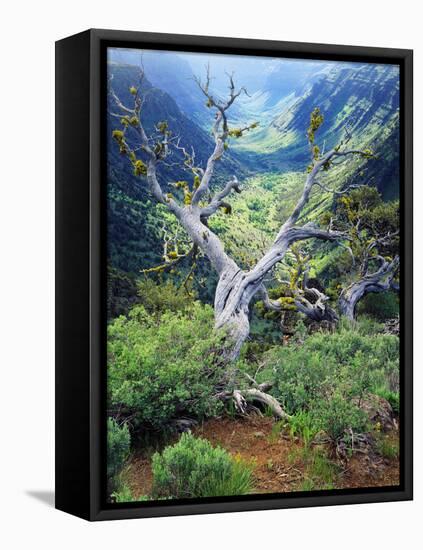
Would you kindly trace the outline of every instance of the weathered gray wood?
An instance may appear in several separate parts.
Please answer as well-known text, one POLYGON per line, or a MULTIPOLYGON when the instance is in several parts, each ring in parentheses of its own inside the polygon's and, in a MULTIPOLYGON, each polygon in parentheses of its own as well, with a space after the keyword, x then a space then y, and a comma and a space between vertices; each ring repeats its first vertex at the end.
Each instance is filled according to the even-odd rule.
MULTIPOLYGON (((216 164, 224 153, 226 141, 230 133, 226 112, 244 89, 235 90, 233 77, 229 74, 229 98, 225 101, 216 99, 209 91, 210 77, 208 70, 205 83, 195 80, 208 100, 208 104, 216 110, 215 120, 212 127, 215 144, 214 150, 208 159, 205 170, 194 166, 194 152, 190 155, 176 142, 175 146, 184 152, 187 163, 196 174, 201 175, 199 186, 193 192, 191 200, 188 204, 179 204, 173 197, 163 193, 157 177, 157 165, 167 157, 171 145, 165 134, 162 141, 159 155, 154 151, 144 129, 141 119, 141 109, 142 101, 136 92, 133 109, 124 105, 111 89, 110 94, 119 109, 123 112, 136 116, 139 122, 133 129, 137 134, 141 148, 148 157, 147 168, 147 183, 152 196, 174 214, 194 244, 198 246, 211 263, 219 277, 214 302, 216 329, 225 329, 232 341, 232 348, 227 358, 234 361, 238 356, 242 345, 249 335, 249 304, 257 292, 263 287, 264 279, 277 263, 282 261, 289 247, 296 241, 314 238, 333 241, 345 240, 347 236, 343 232, 321 229, 311 223, 300 226, 296 225, 309 199, 314 185, 321 185, 316 178, 333 158, 365 153, 358 150, 348 150, 339 146, 331 150, 317 159, 312 155, 311 169, 306 177, 303 191, 292 213, 280 229, 273 243, 268 250, 251 270, 244 271, 226 254, 223 244, 219 238, 207 225, 207 219, 223 205, 223 201, 232 191, 241 192, 241 187, 235 175, 206 205, 202 204, 210 194, 210 184, 213 177, 216 164)), ((298 309, 317 318, 324 312, 322 295, 314 305, 308 302, 305 297, 298 298, 298 309)), ((249 130, 253 125, 239 130, 241 132, 249 130)), ((130 150, 129 146, 125 141, 125 146, 130 150)))
POLYGON ((339 309, 341 313, 351 320, 354 320, 356 312, 356 307, 359 301, 366 295, 370 293, 377 293, 390 290, 399 291, 399 284, 394 281, 394 278, 397 274, 399 267, 399 257, 396 255, 392 261, 388 261, 380 256, 381 265, 378 270, 372 273, 366 273, 360 280, 355 281, 343 290, 339 298, 339 309))

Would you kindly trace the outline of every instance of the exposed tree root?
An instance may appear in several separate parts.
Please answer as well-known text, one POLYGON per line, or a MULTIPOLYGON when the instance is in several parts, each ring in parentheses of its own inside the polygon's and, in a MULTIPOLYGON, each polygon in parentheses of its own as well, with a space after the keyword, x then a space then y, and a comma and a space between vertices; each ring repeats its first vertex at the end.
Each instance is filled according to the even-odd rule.
POLYGON ((282 408, 277 399, 267 393, 272 387, 272 382, 266 382, 258 384, 254 378, 247 373, 244 373, 250 383, 255 387, 244 389, 235 389, 232 391, 224 391, 219 394, 218 398, 228 401, 233 400, 236 410, 241 414, 246 414, 249 408, 257 408, 252 405, 253 402, 257 402, 266 405, 272 412, 275 417, 279 419, 289 419, 290 417, 282 408))
POLYGON ((234 390, 232 396, 237 410, 242 414, 246 413, 248 405, 248 401, 257 401, 269 407, 275 417, 279 419, 289 419, 290 417, 282 408, 279 402, 272 396, 257 388, 249 388, 251 389, 239 390, 234 390))

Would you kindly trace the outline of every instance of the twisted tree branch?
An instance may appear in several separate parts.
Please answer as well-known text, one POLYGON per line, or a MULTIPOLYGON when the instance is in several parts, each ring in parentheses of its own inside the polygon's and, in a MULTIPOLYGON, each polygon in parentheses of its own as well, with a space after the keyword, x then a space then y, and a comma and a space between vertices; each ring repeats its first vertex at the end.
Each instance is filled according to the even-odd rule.
POLYGON ((241 187, 239 182, 235 175, 232 180, 228 181, 224 188, 214 196, 209 204, 201 209, 200 216, 205 218, 209 217, 217 211, 221 207, 226 205, 223 200, 225 198, 230 194, 233 189, 237 193, 241 193, 241 187))

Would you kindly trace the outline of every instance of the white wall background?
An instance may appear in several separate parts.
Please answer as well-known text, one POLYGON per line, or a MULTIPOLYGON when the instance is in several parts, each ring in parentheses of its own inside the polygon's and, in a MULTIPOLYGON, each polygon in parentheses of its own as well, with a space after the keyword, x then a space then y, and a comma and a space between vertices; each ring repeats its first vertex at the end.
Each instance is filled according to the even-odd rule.
MULTIPOLYGON (((255 2, 220 0, 159 0, 152 2, 126 0, 12 1, 2 3, 1 32, 0 138, 1 142, 0 186, 0 389, 0 544, 6 549, 24 548, 67 549, 95 547, 103 549, 146 548, 233 548, 240 549, 261 548, 270 545, 275 548, 351 549, 417 547, 421 538, 423 475, 422 454, 421 345, 422 320, 416 317, 415 383, 416 387, 415 502, 381 504, 114 522, 91 524, 57 511, 43 501, 52 499, 54 455, 53 431, 54 315, 54 41, 91 27, 196 34, 407 48, 415 48, 415 110, 416 136, 415 201, 418 206, 423 202, 421 161, 422 141, 422 101, 423 89, 421 57, 423 53, 421 18, 418 1, 409 0, 355 0, 346 4, 338 0, 264 1, 255 2)), ((416 215, 416 272, 421 274, 423 227, 422 218, 416 215)), ((416 311, 423 306, 421 292, 416 297, 416 311)))

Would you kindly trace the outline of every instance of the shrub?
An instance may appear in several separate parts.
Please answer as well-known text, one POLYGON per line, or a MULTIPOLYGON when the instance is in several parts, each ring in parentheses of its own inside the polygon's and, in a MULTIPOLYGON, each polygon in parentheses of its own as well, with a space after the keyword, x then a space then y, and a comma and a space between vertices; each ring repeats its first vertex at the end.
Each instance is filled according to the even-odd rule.
POLYGON ((148 314, 143 306, 135 306, 131 311, 128 318, 119 317, 108 328, 108 396, 110 409, 122 407, 135 415, 133 422, 161 428, 173 418, 184 415, 193 416, 199 418, 216 415, 221 411, 222 403, 215 398, 216 387, 222 379, 224 366, 221 357, 224 350, 223 334, 216 334, 213 330, 213 309, 196 302, 185 313, 166 311, 159 319, 148 314))
POLYGON ((383 293, 370 293, 361 300, 358 305, 358 313, 366 313, 379 320, 384 320, 393 318, 399 316, 399 300, 398 295, 394 292, 385 292, 383 293))
POLYGON ((329 460, 327 456, 321 452, 315 450, 311 461, 308 467, 308 474, 314 482, 314 486, 320 489, 333 489, 335 481, 339 473, 339 468, 337 464, 330 460, 329 460))
POLYGON ((391 375, 399 371, 399 339, 390 335, 362 335, 358 330, 342 327, 336 333, 330 334, 317 332, 307 337, 302 345, 277 346, 265 354, 265 367, 259 375, 259 380, 263 381, 271 379, 275 381, 274 394, 281 402, 287 412, 292 414, 302 409, 308 410, 316 400, 329 398, 336 390, 347 398, 357 397, 380 386, 384 387, 388 382, 391 375))
POLYGON ((138 282, 138 301, 150 315, 159 315, 166 311, 185 311, 193 305, 192 297, 188 295, 184 287, 178 287, 170 280, 159 283, 150 278, 146 278, 138 282))
POLYGON ((374 393, 379 396, 387 400, 390 404, 393 410, 398 415, 400 411, 400 396, 399 392, 393 391, 383 387, 381 388, 377 388, 374 393))
POLYGON ((268 441, 273 444, 278 442, 283 431, 287 424, 286 420, 283 420, 272 423, 271 432, 268 437, 268 441))
POLYGON ((258 381, 273 380, 274 385, 271 391, 288 414, 294 415, 290 422, 292 430, 308 440, 316 430, 323 430, 334 440, 342 438, 347 430, 360 431, 365 430, 366 419, 359 407, 360 399, 370 393, 393 391, 391 388, 399 373, 399 341, 395 336, 378 333, 378 325, 367 319, 354 324, 342 322, 335 333, 315 333, 306 337, 302 343, 294 343, 288 346, 277 346, 264 354, 264 367, 257 377, 258 381))
POLYGON ((347 331, 351 331, 358 334, 362 336, 371 336, 380 335, 384 330, 384 325, 380 321, 376 320, 370 316, 366 315, 360 315, 357 320, 352 321, 345 317, 342 317, 339 323, 338 328, 338 332, 347 331))
POLYGON ((385 458, 389 459, 393 459, 399 457, 399 447, 398 442, 389 440, 388 437, 381 434, 378 434, 375 440, 375 448, 378 453, 385 458))
POLYGON ((314 490, 315 490, 315 484, 313 480, 309 478, 306 478, 301 484, 299 488, 300 491, 303 491, 308 492, 314 490))
POLYGON ((122 484, 117 490, 113 492, 111 496, 113 497, 114 501, 115 502, 120 503, 129 502, 133 502, 137 500, 133 495, 131 490, 129 486, 125 484, 122 484))
POLYGON ((318 431, 319 427, 316 422, 312 414, 308 411, 300 410, 289 418, 289 429, 291 437, 296 436, 301 437, 305 445, 307 446, 311 443, 318 431))
POLYGON ((313 411, 313 415, 317 423, 324 432, 331 438, 333 442, 349 439, 348 432, 352 430, 355 433, 360 433, 366 430, 367 426, 367 418, 364 412, 356 405, 347 400, 341 394, 337 393, 327 400, 322 399, 317 402, 313 411))
POLYGON ((329 489, 333 489, 341 469, 336 463, 329 459, 324 450, 318 447, 307 446, 302 448, 293 448, 289 455, 289 459, 291 463, 296 464, 299 469, 303 471, 304 478, 298 488, 303 491, 329 489))
POLYGON ((152 464, 153 478, 153 493, 157 498, 164 497, 183 498, 240 495, 250 493, 252 489, 252 467, 243 461, 232 458, 228 452, 219 447, 212 447, 209 441, 201 438, 195 438, 191 433, 184 433, 177 444, 165 448, 161 454, 157 453, 153 456, 152 464))
POLYGON ((294 343, 301 344, 304 342, 307 336, 307 328, 302 319, 299 319, 296 323, 294 328, 293 341, 294 343))
POLYGON ((148 501, 149 497, 145 495, 139 497, 135 497, 132 492, 129 486, 124 483, 120 485, 119 489, 112 493, 112 497, 114 502, 118 503, 135 502, 141 502, 148 501))
POLYGON ((109 478, 112 478, 118 474, 122 468, 125 461, 129 453, 130 445, 130 436, 127 424, 125 423, 120 425, 112 418, 108 418, 107 425, 107 474, 109 478))

